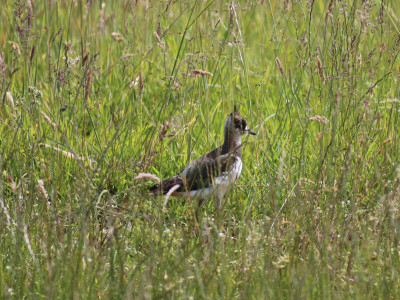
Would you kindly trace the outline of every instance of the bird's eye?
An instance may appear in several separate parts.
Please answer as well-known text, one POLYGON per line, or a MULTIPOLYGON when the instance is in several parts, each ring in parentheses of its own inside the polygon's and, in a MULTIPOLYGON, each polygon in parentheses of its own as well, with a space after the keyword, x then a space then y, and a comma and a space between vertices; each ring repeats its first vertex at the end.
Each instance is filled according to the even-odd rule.
POLYGON ((245 120, 243 118, 242 122, 241 126, 242 124, 242 129, 245 130, 246 126, 247 125, 245 120))

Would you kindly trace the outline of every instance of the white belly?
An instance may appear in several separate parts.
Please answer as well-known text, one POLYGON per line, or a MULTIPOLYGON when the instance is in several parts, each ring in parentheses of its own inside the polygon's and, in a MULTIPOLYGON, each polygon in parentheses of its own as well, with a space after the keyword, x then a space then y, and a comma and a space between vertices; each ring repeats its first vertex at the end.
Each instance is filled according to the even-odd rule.
POLYGON ((233 166, 229 172, 227 172, 223 173, 220 177, 215 178, 214 183, 215 189, 216 189, 215 193, 218 198, 222 199, 222 198, 229 190, 232 187, 239 177, 242 169, 242 163, 241 159, 237 157, 235 162, 233 166))

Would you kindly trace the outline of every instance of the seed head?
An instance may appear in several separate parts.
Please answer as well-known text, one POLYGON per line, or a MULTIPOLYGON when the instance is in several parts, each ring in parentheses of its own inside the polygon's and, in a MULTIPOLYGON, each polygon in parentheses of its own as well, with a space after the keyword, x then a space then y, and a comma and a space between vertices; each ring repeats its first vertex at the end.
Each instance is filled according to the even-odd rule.
POLYGON ((38 188, 39 194, 43 199, 48 200, 48 194, 44 186, 44 182, 41 178, 39 181, 38 179, 38 188))
POLYGON ((319 57, 317 57, 317 65, 319 73, 320 76, 322 81, 323 81, 323 84, 325 84, 326 78, 324 72, 323 73, 322 63, 319 57))
POLYGON ((279 58, 277 56, 275 60, 279 70, 283 77, 286 79, 286 75, 283 68, 282 64, 279 58))

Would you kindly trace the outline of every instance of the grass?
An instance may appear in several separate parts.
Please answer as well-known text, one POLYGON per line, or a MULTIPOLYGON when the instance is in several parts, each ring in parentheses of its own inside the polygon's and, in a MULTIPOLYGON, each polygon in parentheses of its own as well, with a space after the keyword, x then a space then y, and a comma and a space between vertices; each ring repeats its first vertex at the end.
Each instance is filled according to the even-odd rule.
POLYGON ((0 298, 231 298, 336 299, 399 298, 400 284, 399 146, 399 5, 397 1, 231 1, 107 1, 5 1, 0 9, 1 26, 0 35, 0 298), (198 229, 190 201, 171 199, 163 211, 163 199, 149 198, 147 188, 153 182, 133 179, 142 171, 163 178, 173 175, 188 163, 221 143, 223 121, 237 103, 257 136, 245 138, 242 176, 233 190, 227 195, 221 216, 214 215, 215 204, 212 200, 203 207, 198 229), (213 76, 193 77, 193 70, 209 71, 213 76))

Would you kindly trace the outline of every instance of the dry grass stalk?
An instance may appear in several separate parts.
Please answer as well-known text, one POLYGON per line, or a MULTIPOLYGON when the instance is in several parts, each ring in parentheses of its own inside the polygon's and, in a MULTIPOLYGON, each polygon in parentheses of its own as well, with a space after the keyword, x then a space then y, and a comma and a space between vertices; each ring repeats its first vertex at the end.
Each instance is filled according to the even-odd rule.
POLYGON ((320 77, 323 82, 324 85, 326 81, 326 78, 323 71, 322 63, 319 57, 317 57, 317 65, 320 77))
POLYGON ((389 98, 385 101, 379 101, 379 103, 396 103, 400 102, 399 99, 395 98, 389 98))
POLYGON ((28 225, 24 224, 24 238, 27 245, 28 250, 33 260, 36 261, 36 258, 34 253, 32 247, 29 237, 28 233, 27 226, 28 225))
POLYGON ((285 0, 284 3, 284 11, 287 13, 290 9, 290 1, 289 0, 285 0))
POLYGON ((57 126, 58 125, 54 123, 49 116, 47 116, 42 110, 41 113, 47 123, 52 126, 54 132, 55 130, 56 132, 57 126))
POLYGON ((44 182, 41 178, 39 181, 38 179, 38 183, 37 187, 39 192, 39 194, 44 200, 48 200, 49 198, 48 194, 44 186, 44 182))
POLYGON ((396 22, 397 23, 400 21, 398 17, 397 18, 397 13, 395 13, 393 9, 390 7, 388 7, 387 10, 390 15, 396 22))
POLYGON ((123 60, 121 61, 126 60, 129 58, 134 57, 134 54, 127 54, 122 56, 121 55, 120 60, 123 60))
POLYGON ((286 75, 283 68, 282 64, 279 58, 277 56, 275 60, 279 70, 283 77, 286 79, 286 75))
POLYGON ((73 159, 84 162, 86 159, 88 162, 90 167, 92 167, 92 165, 94 162, 92 159, 83 157, 84 156, 78 156, 73 153, 60 149, 60 148, 49 145, 48 144, 40 143, 39 146, 44 146, 45 148, 49 148, 54 150, 58 152, 64 156, 68 158, 73 159))
POLYGON ((4 75, 6 70, 5 64, 1 54, 0 55, 0 75, 4 75))
POLYGON ((387 139, 382 142, 382 145, 384 145, 392 141, 392 137, 391 137, 387 139))
POLYGON ((326 124, 329 123, 329 120, 324 116, 315 115, 315 116, 309 118, 310 121, 315 121, 317 122, 326 124))
POLYGON ((111 238, 113 233, 115 229, 115 228, 116 227, 112 226, 108 228, 103 239, 100 244, 101 246, 111 238))
POLYGON ((106 4, 104 2, 101 4, 101 8, 99 12, 100 26, 98 26, 102 29, 106 28, 105 27, 106 22, 105 9, 106 4))
POLYGON ((140 70, 139 77, 139 94, 141 95, 144 89, 144 83, 143 79, 142 70, 140 70))
POLYGON ((163 208, 165 211, 166 207, 166 206, 170 197, 180 186, 180 185, 176 184, 178 185, 174 185, 168 192, 165 196, 165 198, 163 204, 163 208))
POLYGON ((184 130, 188 128, 189 126, 193 125, 194 121, 195 123, 196 118, 193 118, 192 120, 187 123, 180 129, 174 134, 175 136, 179 134, 184 130))
POLYGON ((2 197, 1 199, 0 197, 0 205, 3 210, 3 212, 5 215, 7 219, 7 223, 9 228, 11 228, 12 224, 10 214, 9 215, 7 207, 3 201, 2 197))

